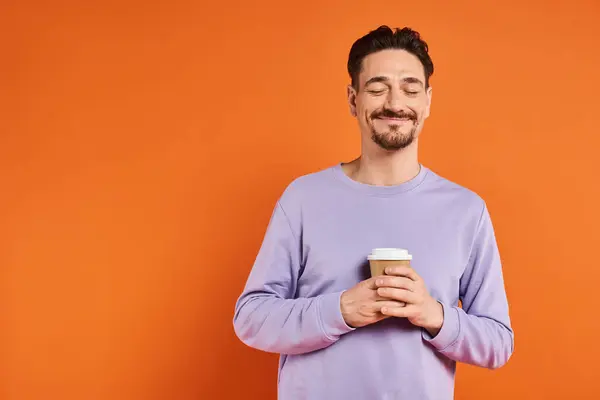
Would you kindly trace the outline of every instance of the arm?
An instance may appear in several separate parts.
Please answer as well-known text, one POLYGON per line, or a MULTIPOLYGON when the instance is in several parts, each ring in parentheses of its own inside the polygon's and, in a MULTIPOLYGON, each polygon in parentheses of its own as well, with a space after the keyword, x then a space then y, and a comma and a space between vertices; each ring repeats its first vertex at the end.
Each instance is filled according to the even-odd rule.
POLYGON ((443 304, 444 322, 438 334, 434 337, 424 330, 423 335, 425 339, 443 354, 453 360, 492 369, 502 367, 511 356, 514 348, 514 334, 510 324, 507 299, 505 291, 500 258, 492 224, 487 208, 485 205, 478 225, 468 264, 460 282, 460 294, 463 308, 443 304))
POLYGON ((279 201, 272 215, 261 247, 244 289, 235 306, 234 329, 240 340, 250 347, 269 352, 287 354, 297 354, 309 352, 327 347, 337 341, 341 335, 352 330, 343 320, 340 308, 340 297, 342 292, 330 293, 311 298, 295 298, 301 267, 301 243, 297 234, 293 231, 289 221, 279 201))

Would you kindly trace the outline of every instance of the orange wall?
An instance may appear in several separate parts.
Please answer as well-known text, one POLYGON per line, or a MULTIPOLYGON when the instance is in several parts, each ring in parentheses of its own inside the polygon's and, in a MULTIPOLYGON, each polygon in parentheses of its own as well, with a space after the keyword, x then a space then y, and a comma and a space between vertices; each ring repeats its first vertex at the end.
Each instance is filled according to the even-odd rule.
POLYGON ((211 2, 54 2, 3 2, 0 6, 0 187, 1 399, 274 399, 277 357, 252 350, 237 342, 232 329, 233 308, 255 256, 276 198, 292 178, 354 157, 359 151, 358 133, 345 105, 346 57, 352 41, 381 23, 418 28, 429 43, 436 67, 432 115, 423 133, 421 161, 437 172, 479 192, 490 204, 503 257, 517 348, 508 366, 493 372, 460 365, 457 380, 457 399, 591 399, 597 393, 600 369, 597 260, 600 193, 598 182, 600 59, 597 50, 600 33, 600 3, 593 1, 532 2, 506 1, 489 8, 472 3, 440 2, 305 2, 294 9, 282 2, 211 2))

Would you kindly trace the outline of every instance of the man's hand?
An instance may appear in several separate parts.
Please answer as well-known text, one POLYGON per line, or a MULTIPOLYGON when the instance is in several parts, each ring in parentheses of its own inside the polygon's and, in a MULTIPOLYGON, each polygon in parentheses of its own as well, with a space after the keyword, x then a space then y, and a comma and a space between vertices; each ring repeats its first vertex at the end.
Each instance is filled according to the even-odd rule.
POLYGON ((381 313, 386 316, 390 316, 406 318, 413 324, 427 330, 432 336, 436 336, 439 332, 443 324, 444 318, 442 305, 429 294, 421 277, 409 266, 386 267, 385 275, 376 277, 377 294, 382 297, 387 299, 407 303, 404 307, 385 304, 381 309, 381 313))
POLYGON ((352 288, 346 291, 342 294, 340 302, 341 312, 345 322, 351 327, 356 328, 372 324, 387 318, 392 315, 384 315, 380 312, 383 306, 393 310, 404 305, 400 303, 380 297, 377 293, 376 278, 370 278, 360 282, 352 288))

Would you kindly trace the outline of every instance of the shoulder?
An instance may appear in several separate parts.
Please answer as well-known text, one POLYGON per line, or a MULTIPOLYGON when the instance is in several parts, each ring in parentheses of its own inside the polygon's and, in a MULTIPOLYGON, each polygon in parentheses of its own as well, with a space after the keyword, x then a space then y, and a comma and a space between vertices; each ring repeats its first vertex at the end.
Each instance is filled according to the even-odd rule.
POLYGON ((298 176, 287 185, 280 197, 279 202, 284 209, 292 209, 297 208, 303 203, 318 196, 319 193, 324 193, 327 189, 331 188, 331 181, 335 166, 332 166, 298 176))
POLYGON ((433 196, 436 200, 452 209, 457 209, 472 215, 478 219, 486 208, 486 203, 483 197, 473 189, 445 177, 429 169, 427 179, 428 183, 424 189, 425 193, 433 196))

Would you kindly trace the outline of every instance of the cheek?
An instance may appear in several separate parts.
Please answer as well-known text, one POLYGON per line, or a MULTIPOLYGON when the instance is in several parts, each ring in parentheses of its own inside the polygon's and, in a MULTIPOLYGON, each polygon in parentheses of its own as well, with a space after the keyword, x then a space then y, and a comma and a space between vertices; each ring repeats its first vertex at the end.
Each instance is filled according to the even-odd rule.
POLYGON ((373 122, 371 116, 376 109, 366 108, 365 108, 358 111, 358 115, 359 115, 362 122, 366 124, 371 125, 373 122))
POLYGON ((414 100, 408 104, 409 107, 415 112, 416 112, 419 118, 423 117, 426 112, 427 106, 427 100, 425 99, 417 99, 419 100, 414 100))
POLYGON ((367 125, 367 126, 371 124, 369 116, 370 114, 368 111, 364 110, 358 110, 357 113, 359 121, 359 124, 363 125, 367 125))
POLYGON ((374 111, 382 108, 385 104, 385 100, 383 97, 379 98, 368 98, 362 97, 357 103, 357 110, 363 115, 365 111, 370 115, 374 111))
POLYGON ((356 113, 360 123, 365 124, 363 123, 368 123, 370 114, 372 113, 372 110, 362 102, 357 102, 356 107, 356 113))

